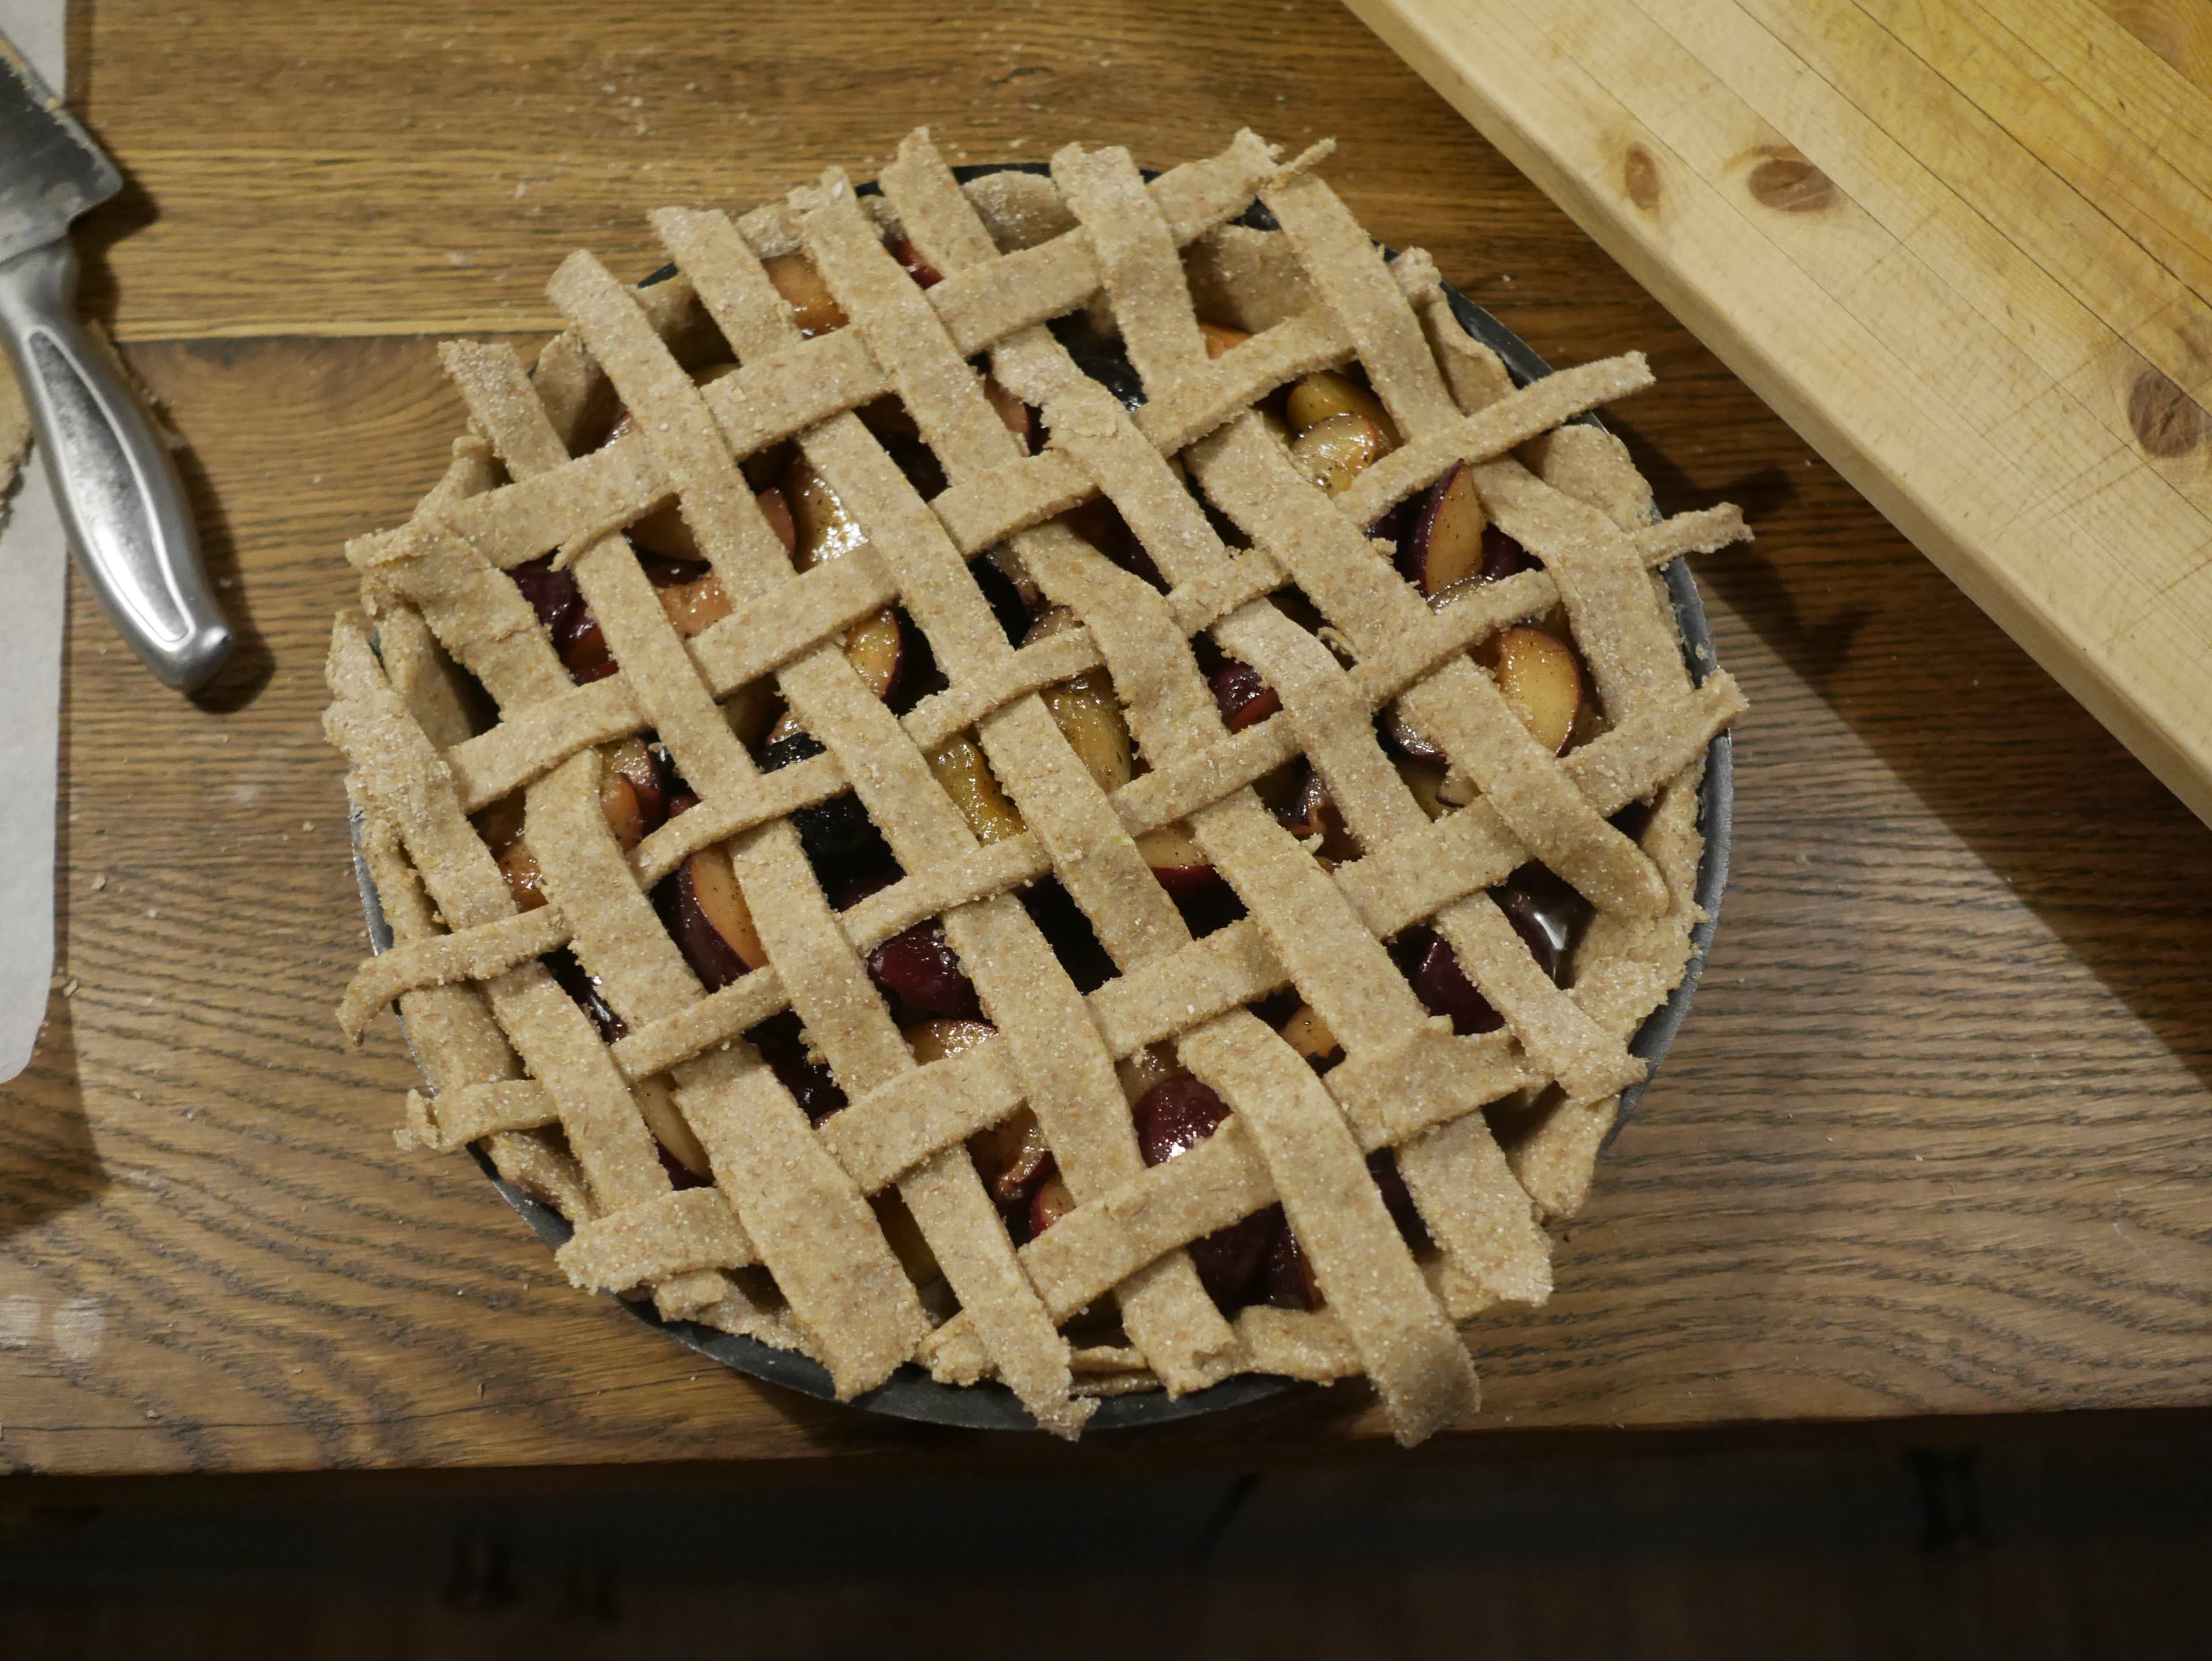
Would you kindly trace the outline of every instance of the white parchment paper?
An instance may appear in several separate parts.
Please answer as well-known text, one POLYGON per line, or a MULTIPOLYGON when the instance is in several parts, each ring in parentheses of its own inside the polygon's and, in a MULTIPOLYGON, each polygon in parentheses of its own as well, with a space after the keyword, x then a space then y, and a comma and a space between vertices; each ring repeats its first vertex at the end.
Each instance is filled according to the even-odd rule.
MULTIPOLYGON (((57 815, 56 776, 61 660, 68 564, 67 544, 40 459, 34 452, 0 526, 0 1084, 16 1076, 30 1061, 48 999, 54 951, 53 876, 57 815)), ((64 0, 0 0, 0 27, 49 84, 64 88, 64 0)))

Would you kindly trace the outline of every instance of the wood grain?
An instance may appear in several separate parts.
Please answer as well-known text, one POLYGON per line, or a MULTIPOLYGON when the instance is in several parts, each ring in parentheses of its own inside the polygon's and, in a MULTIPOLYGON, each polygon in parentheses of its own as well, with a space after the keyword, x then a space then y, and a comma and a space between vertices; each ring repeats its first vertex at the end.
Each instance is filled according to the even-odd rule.
POLYGON ((1720 654, 1757 701, 1739 739, 1736 879, 1692 1021, 1560 1250, 1554 1303, 1477 1330, 1486 1409, 1466 1433, 2202 1404, 2212 1399, 2212 1181, 2202 1153, 2212 1058, 2212 835, 1501 157, 1345 13, 1321 6, 1100 6, 942 21, 817 7, 799 22, 568 7, 452 10, 447 54, 398 9, 335 9, 303 34, 292 6, 227 9, 229 110, 204 94, 214 49, 167 9, 102 0, 90 17, 89 113, 150 194, 106 252, 103 283, 132 360, 192 441, 188 478, 226 594, 250 625, 246 663, 203 706, 162 694, 76 594, 65 709, 59 994, 33 1073, 0 1092, 0 1463, 15 1471, 95 1473, 770 1459, 866 1451, 947 1462, 1282 1459, 1379 1434, 1360 1391, 1313 1391, 1246 1416, 1076 1450, 919 1432, 762 1388, 699 1363, 605 1301, 574 1293, 468 1161, 401 1153, 390 1136, 412 1068, 389 1021, 349 1052, 330 1011, 365 941, 347 866, 338 763, 317 731, 328 618, 350 598, 342 539, 399 518, 434 474, 459 417, 424 329, 538 319, 538 287, 572 239, 636 270, 653 186, 612 167, 617 140, 742 202, 830 156, 857 163, 925 119, 980 155, 1128 134, 1149 161, 1199 153, 1245 120, 1289 143, 1334 129, 1350 140, 1333 176, 1378 234, 1433 249, 1444 271, 1558 363, 1644 346, 1662 384, 1617 418, 1669 508, 1742 501, 1761 538, 1702 568, 1720 654), (247 149, 307 168, 329 133, 356 145, 356 222, 325 224, 283 190, 234 194, 247 149), (492 135, 515 156, 565 144, 595 196, 538 218, 482 176, 492 135), (599 85, 711 88, 647 137, 624 137, 599 85), (464 224, 480 264, 407 265, 408 249, 464 224))
POLYGON ((1576 0, 1538 9, 1494 0, 1352 0, 1364 15, 2203 817, 2212 809, 2212 100, 2197 74, 2197 5, 2150 9, 2074 0, 1576 0))

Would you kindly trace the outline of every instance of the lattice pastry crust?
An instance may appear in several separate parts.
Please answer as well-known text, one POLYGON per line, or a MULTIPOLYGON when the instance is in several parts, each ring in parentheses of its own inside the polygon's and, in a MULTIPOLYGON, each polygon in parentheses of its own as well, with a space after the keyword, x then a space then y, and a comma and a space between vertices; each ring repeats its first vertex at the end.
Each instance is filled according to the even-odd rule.
POLYGON ((471 419, 447 475, 404 526, 350 544, 364 605, 336 622, 327 716, 396 946, 360 970, 341 1008, 350 1034, 396 1000, 431 1089, 410 1097, 410 1137, 437 1149, 483 1141, 500 1169, 575 1224, 559 1260, 574 1281, 817 1357, 848 1397, 918 1360, 948 1383, 1002 1378, 1045 1427, 1072 1436, 1109 1390, 1197 1390, 1238 1372, 1370 1379, 1407 1444, 1471 1409, 1476 1380, 1457 1325, 1497 1301, 1542 1302, 1551 1285, 1545 1218, 1577 1208, 1621 1089, 1643 1074, 1625 1046, 1687 962, 1705 751, 1743 703, 1725 672, 1694 683, 1656 569, 1747 534, 1733 508, 1661 520, 1618 441, 1571 417, 1650 382, 1637 354, 1565 370, 1521 389, 1455 319, 1425 253, 1385 258, 1312 169, 1325 147, 1285 166, 1254 135, 1146 183, 1124 149, 1063 149, 1045 176, 1007 172, 962 186, 918 131, 869 197, 836 172, 744 217, 675 209, 652 216, 678 274, 633 289, 578 252, 549 287, 568 326, 529 371, 505 345, 444 349, 471 419), (1545 618, 1588 694, 1563 752, 1514 692, 1500 631, 1545 618), (1504 560, 1431 597, 1393 563, 1448 491, 1504 560), (1549 973, 1502 904, 1547 868, 1587 906, 1569 961, 1549 973), (908 696, 889 702, 858 637, 890 628, 908 696), (943 971, 919 994, 885 982, 886 942, 943 971), (1203 904, 1155 879, 1162 845, 1179 849, 1203 904), (984 1018, 907 1027, 940 993, 984 1018), (872 848, 884 869, 854 881, 830 844, 872 848), (740 921, 701 945, 703 894, 740 921), (1334 399, 1328 431, 1282 413, 1334 399))

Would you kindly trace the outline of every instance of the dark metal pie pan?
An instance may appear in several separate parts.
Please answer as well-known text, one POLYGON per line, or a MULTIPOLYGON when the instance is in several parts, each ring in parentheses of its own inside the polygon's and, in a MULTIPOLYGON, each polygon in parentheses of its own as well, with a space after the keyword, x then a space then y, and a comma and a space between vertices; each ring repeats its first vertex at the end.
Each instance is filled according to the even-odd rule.
MULTIPOLYGON (((1700 828, 1705 839, 1695 895, 1705 916, 1692 931, 1691 956, 1684 977, 1666 1002, 1646 1019, 1630 1047, 1654 1073, 1686 1019, 1718 919, 1730 852, 1732 778, 1730 737, 1725 731, 1711 742, 1700 796, 1700 828)), ((1009 1389, 994 1382, 963 1387, 939 1384, 919 1365, 908 1364, 882 1385, 850 1402, 855 1408, 904 1420, 969 1428, 1029 1430, 1036 1424, 1009 1389)), ((623 1303, 640 1320, 711 1360, 755 1378, 827 1401, 836 1397, 828 1371, 804 1356, 693 1323, 664 1319, 645 1301, 623 1303)), ((1103 1398, 1088 1429, 1099 1431, 1166 1424, 1256 1402, 1293 1388, 1294 1381, 1267 1375, 1245 1375, 1178 1398, 1154 1390, 1103 1398)), ((1444 289, 1455 313, 1471 335, 1497 353, 1518 386, 1549 374, 1549 365, 1493 317, 1447 283, 1444 289)), ((1693 678, 1701 683, 1717 666, 1707 621, 1686 559, 1668 565, 1664 575, 1693 678)), ((494 1185, 550 1250, 569 1239, 572 1227, 556 1211, 501 1178, 481 1148, 471 1150, 494 1185)), ((359 849, 356 821, 355 867, 373 947, 380 953, 392 940, 359 849)), ((1621 1093, 1623 1121, 1650 1084, 1648 1078, 1621 1093)), ((983 166, 956 168, 963 181, 1007 168, 983 166)), ((1272 229, 1266 210, 1255 204, 1246 222, 1272 229)), ((1044 172, 1043 164, 1015 164, 1018 171, 1044 172)))

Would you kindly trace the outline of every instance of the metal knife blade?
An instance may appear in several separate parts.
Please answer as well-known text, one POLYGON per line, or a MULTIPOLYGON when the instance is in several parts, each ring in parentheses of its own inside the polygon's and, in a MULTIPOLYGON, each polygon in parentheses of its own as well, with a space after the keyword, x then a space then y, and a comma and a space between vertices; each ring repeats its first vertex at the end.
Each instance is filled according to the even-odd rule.
POLYGON ((61 238, 76 217, 118 192, 122 180, 113 164, 4 36, 0 36, 0 263, 61 238))

